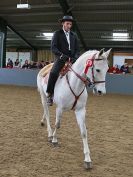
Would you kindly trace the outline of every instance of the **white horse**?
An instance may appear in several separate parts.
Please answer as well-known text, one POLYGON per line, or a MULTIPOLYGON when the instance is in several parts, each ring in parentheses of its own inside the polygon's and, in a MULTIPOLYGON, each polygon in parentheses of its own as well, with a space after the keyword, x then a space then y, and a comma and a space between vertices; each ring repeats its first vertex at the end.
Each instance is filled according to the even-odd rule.
POLYGON ((44 113, 42 121, 41 119, 42 126, 44 123, 45 118, 47 123, 48 138, 50 141, 50 138, 53 144, 57 144, 58 143, 57 136, 57 129, 60 128, 60 124, 63 111, 67 111, 73 109, 75 113, 77 121, 78 124, 80 129, 81 135, 83 142, 83 146, 85 158, 84 160, 85 168, 88 169, 92 168, 92 162, 91 160, 87 137, 87 133, 85 121, 86 108, 87 96, 87 90, 85 85, 86 83, 93 84, 93 92, 100 95, 106 93, 105 85, 105 81, 106 73, 108 69, 108 61, 107 59, 111 49, 106 52, 105 53, 103 48, 101 51, 94 50, 85 52, 86 53, 82 54, 72 66, 65 77, 59 77, 56 83, 54 93, 54 102, 56 105, 56 119, 54 132, 52 132, 50 121, 49 108, 47 104, 46 93, 46 89, 47 85, 48 84, 44 83, 44 78, 40 75, 40 71, 37 77, 37 84, 39 92, 40 92, 42 104, 44 109, 44 113))

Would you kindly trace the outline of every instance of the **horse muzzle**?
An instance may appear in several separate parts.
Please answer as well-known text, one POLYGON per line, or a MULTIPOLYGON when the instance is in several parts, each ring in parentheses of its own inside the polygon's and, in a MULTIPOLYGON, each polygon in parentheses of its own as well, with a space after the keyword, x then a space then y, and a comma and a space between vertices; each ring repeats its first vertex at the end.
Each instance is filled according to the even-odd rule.
POLYGON ((101 91, 103 90, 97 89, 95 86, 93 89, 93 93, 99 96, 103 96, 101 95, 106 94, 106 91, 101 91))

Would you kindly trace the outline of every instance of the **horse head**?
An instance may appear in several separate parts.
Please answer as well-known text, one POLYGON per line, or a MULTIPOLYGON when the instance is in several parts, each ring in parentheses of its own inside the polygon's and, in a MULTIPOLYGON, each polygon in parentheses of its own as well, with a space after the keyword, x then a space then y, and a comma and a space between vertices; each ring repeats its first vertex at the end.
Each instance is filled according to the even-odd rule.
POLYGON ((101 95, 106 93, 105 82, 106 75, 108 68, 108 61, 107 59, 111 50, 110 48, 109 50, 105 52, 104 49, 100 49, 102 50, 96 52, 93 56, 92 58, 87 60, 86 63, 85 71, 84 71, 86 75, 89 79, 90 81, 93 85, 93 93, 96 94, 101 95), (88 71, 87 69, 88 67, 88 71))

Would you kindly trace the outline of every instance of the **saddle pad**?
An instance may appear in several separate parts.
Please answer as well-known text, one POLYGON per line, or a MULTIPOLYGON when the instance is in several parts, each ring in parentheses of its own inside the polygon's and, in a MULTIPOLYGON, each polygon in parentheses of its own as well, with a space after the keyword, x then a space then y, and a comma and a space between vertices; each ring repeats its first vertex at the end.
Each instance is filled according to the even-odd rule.
POLYGON ((39 75, 43 77, 45 77, 50 71, 52 69, 53 63, 51 63, 47 65, 39 71, 39 75))

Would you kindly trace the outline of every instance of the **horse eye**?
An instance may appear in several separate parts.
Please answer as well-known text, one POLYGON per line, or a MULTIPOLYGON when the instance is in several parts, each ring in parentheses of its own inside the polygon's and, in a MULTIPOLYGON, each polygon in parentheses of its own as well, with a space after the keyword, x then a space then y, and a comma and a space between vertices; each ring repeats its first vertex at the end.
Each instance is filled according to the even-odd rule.
POLYGON ((96 69, 97 72, 100 72, 100 69, 96 69))

